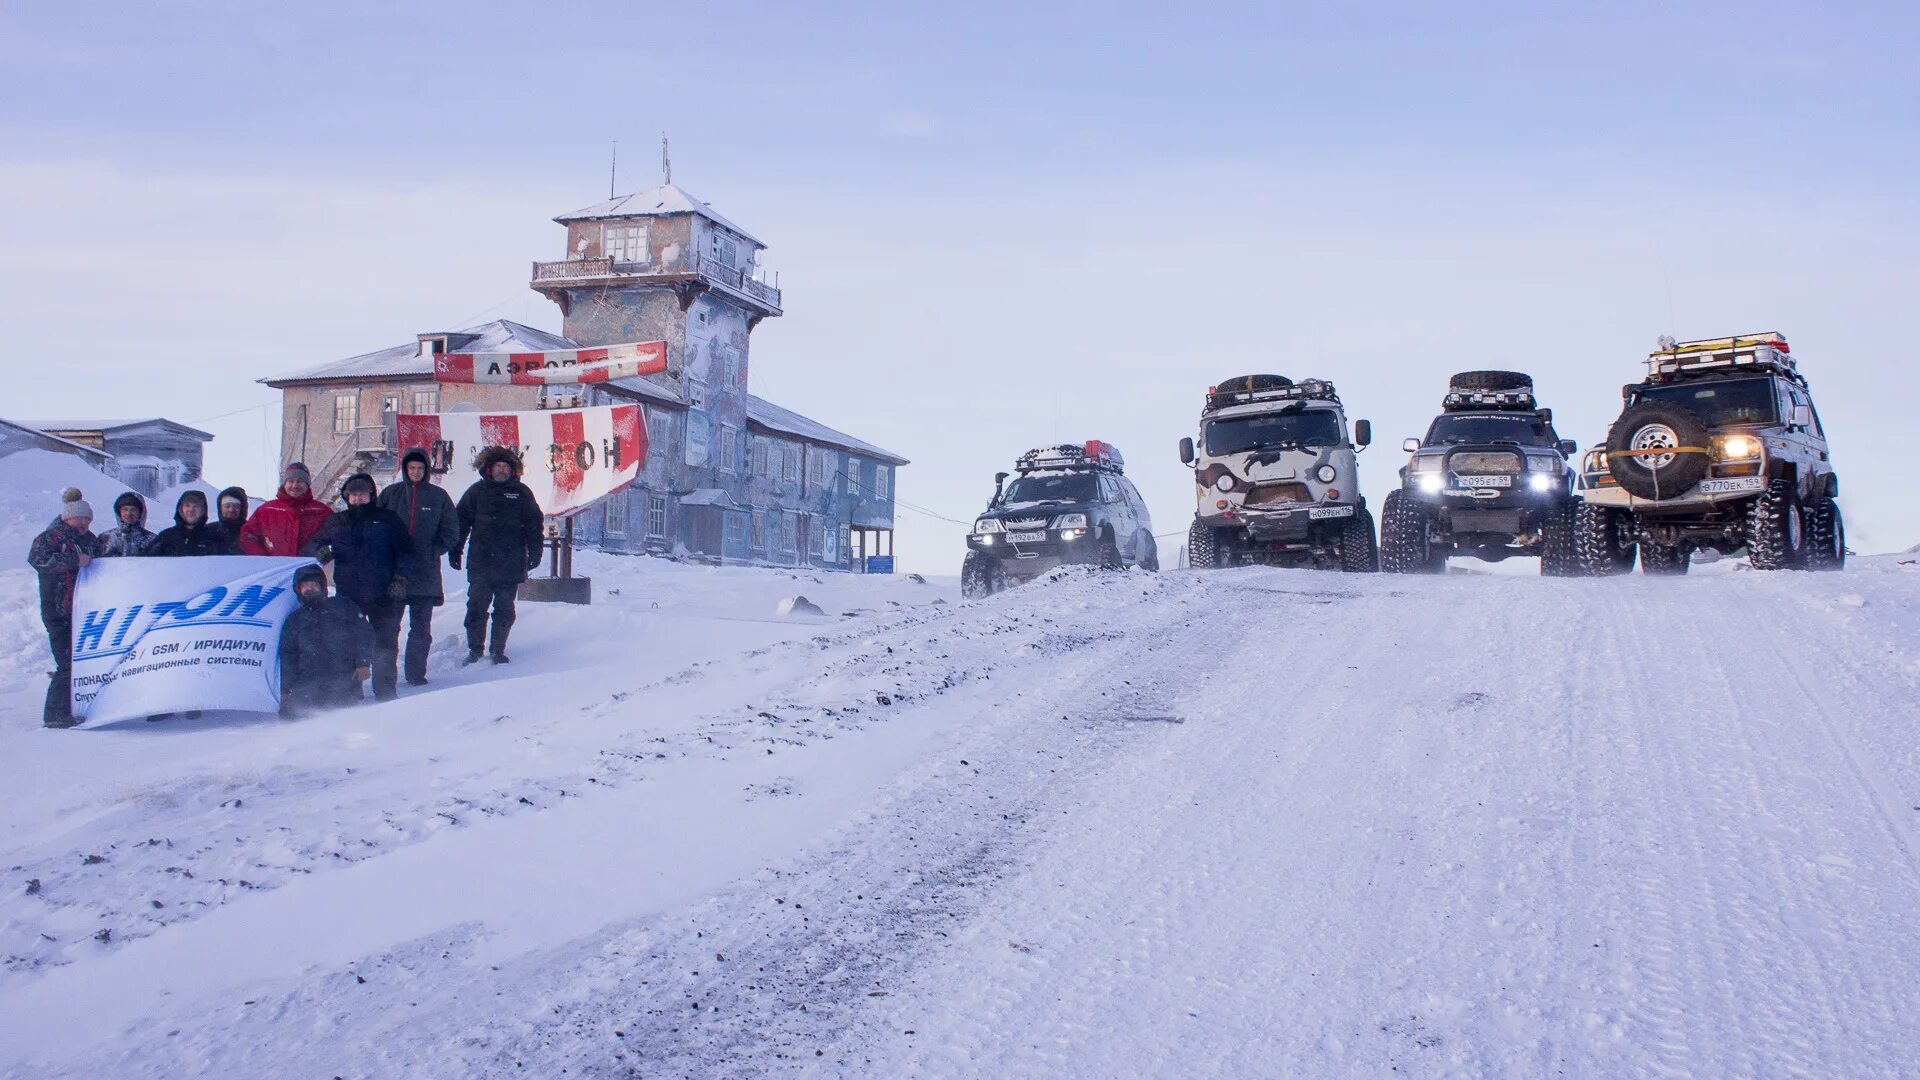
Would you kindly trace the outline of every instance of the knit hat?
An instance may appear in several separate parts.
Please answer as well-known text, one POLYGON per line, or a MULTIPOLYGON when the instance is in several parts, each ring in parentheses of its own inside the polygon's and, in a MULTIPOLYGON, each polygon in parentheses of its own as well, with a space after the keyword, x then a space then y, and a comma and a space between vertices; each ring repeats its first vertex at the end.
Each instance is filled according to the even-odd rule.
POLYGON ((296 461, 288 464, 282 471, 282 482, 297 479, 311 485, 312 479, 309 469, 301 462, 296 461))
POLYGON ((84 500, 82 492, 77 487, 68 487, 61 492, 62 505, 59 516, 62 520, 83 519, 91 520, 94 516, 91 506, 84 500))

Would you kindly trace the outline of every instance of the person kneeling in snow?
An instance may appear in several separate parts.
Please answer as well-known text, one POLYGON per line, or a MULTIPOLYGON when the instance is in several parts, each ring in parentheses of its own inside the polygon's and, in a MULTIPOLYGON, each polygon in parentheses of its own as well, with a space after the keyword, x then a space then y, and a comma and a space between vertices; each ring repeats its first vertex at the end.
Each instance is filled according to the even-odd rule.
POLYGON ((328 595, 325 572, 316 564, 303 567, 295 574, 294 587, 300 603, 284 624, 279 649, 282 715, 292 716, 353 703, 362 699, 362 683, 369 677, 374 644, 372 627, 350 598, 328 595))

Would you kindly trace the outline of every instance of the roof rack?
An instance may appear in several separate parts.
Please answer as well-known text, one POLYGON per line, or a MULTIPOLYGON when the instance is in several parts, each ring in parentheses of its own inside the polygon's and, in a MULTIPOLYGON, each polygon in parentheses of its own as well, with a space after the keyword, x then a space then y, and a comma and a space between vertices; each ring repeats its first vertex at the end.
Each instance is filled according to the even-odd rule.
POLYGON ((1102 469, 1122 474, 1125 462, 1116 447, 1099 440, 1089 440, 1082 445, 1066 444, 1032 449, 1020 455, 1016 462, 1016 470, 1021 473, 1046 469, 1102 469))
POLYGON ((1335 386, 1329 381, 1321 379, 1310 379, 1288 385, 1263 387, 1256 389, 1238 389, 1210 387, 1207 394, 1206 409, 1211 410, 1233 406, 1282 401, 1325 400, 1336 404, 1340 403, 1335 386))
POLYGON ((1529 390, 1450 390, 1443 399, 1443 411, 1491 410, 1510 411, 1533 411, 1537 409, 1537 400, 1529 390))
POLYGON ((1732 368, 1749 367, 1766 369, 1798 376, 1797 363, 1784 336, 1777 331, 1681 342, 1665 336, 1659 340, 1657 349, 1649 354, 1646 361, 1649 381, 1659 381, 1697 374, 1716 373, 1732 368))

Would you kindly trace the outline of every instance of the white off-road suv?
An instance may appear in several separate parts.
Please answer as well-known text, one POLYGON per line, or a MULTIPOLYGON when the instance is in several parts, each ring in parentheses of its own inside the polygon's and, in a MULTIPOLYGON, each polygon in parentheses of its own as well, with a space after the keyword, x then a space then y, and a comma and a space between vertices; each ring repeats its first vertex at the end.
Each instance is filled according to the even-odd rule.
POLYGON ((1844 526, 1837 502, 1838 480, 1806 382, 1782 334, 1771 332, 1683 342, 1665 338, 1647 360, 1648 378, 1623 388, 1625 408, 1610 430, 1606 444, 1586 453, 1581 470, 1582 503, 1574 521, 1576 556, 1588 574, 1629 571, 1637 553, 1644 573, 1685 574, 1695 550, 1705 548, 1729 555, 1744 549, 1755 569, 1840 569, 1846 560, 1844 526))
POLYGON ((1247 375, 1227 380, 1208 390, 1197 437, 1180 440, 1181 460, 1195 470, 1197 509, 1188 544, 1190 566, 1202 568, 1251 563, 1371 572, 1379 568, 1374 520, 1359 489, 1355 453, 1370 442, 1370 422, 1355 420, 1349 439, 1347 419, 1334 385, 1322 379, 1293 381, 1278 375, 1247 375))

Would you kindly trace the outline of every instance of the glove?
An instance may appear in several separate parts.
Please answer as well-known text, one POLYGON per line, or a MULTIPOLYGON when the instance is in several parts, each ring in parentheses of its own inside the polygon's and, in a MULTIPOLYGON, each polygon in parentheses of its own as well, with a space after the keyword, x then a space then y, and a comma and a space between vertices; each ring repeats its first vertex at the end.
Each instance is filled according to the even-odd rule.
POLYGON ((448 553, 448 560, 450 567, 456 571, 462 569, 462 560, 460 551, 455 550, 448 553))
POLYGON ((407 599, 408 593, 408 582, 403 578, 396 576, 391 582, 387 590, 388 599, 395 601, 403 601, 407 599))
POLYGON ((330 545, 323 544, 318 547, 314 554, 315 560, 323 565, 333 561, 333 550, 330 545))
POLYGON ((526 569, 530 572, 538 569, 542 561, 543 553, 537 550, 529 555, 526 569))

